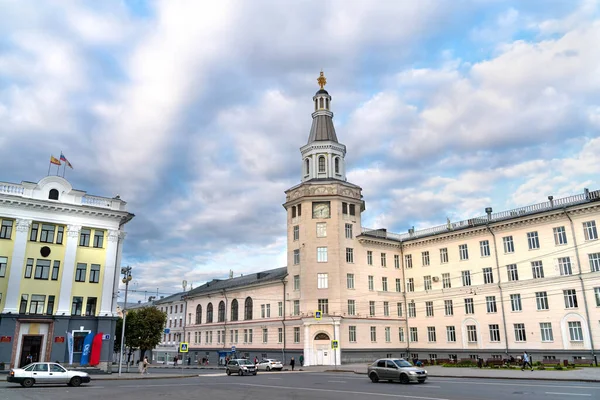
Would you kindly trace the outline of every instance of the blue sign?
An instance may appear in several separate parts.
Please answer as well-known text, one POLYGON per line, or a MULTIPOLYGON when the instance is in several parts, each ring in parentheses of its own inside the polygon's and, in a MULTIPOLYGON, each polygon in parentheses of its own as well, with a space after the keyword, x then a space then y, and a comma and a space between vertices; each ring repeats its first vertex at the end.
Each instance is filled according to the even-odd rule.
POLYGON ((109 340, 110 340, 110 334, 104 334, 102 338, 102 339, 106 341, 109 340))
POLYGON ((236 350, 236 346, 232 346, 231 349, 232 352, 235 352, 236 350))
POLYGON ((315 318, 316 320, 320 320, 322 317, 322 312, 320 311, 315 311, 315 318))
POLYGON ((164 331, 165 334, 169 334, 170 333, 170 329, 169 328, 165 328, 164 331))

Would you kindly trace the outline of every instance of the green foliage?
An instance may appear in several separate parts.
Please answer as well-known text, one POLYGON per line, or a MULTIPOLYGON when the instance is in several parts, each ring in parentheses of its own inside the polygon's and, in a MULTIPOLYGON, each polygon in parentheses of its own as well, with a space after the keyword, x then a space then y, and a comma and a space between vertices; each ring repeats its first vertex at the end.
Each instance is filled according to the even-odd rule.
POLYGON ((141 349, 141 357, 143 357, 146 350, 152 349, 160 343, 166 319, 166 313, 162 312, 154 307, 145 307, 129 311, 126 319, 125 338, 125 345, 132 349, 141 349))
POLYGON ((560 365, 555 365, 553 368, 556 370, 563 370, 563 367, 560 365))

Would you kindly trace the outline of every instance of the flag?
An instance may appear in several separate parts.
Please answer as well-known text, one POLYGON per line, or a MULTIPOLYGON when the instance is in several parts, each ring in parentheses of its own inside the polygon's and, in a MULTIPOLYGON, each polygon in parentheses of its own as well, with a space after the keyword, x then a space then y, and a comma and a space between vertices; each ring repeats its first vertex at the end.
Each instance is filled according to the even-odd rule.
POLYGON ((60 160, 57 159, 51 155, 50 159, 50 163, 53 164, 57 165, 61 165, 61 164, 60 160))
POLYGON ((71 332, 67 332, 67 344, 69 356, 69 364, 72 365, 73 363, 73 353, 74 341, 73 336, 71 332))
POLYGON ((63 161, 64 161, 67 166, 69 166, 72 170, 73 168, 72 164, 66 159, 66 158, 61 151, 60 160, 63 161))

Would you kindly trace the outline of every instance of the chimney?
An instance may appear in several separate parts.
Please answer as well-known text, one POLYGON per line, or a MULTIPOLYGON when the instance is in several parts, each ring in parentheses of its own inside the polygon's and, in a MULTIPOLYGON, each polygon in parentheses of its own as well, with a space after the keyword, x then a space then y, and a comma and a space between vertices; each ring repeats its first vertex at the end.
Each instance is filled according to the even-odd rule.
POLYGON ((548 199, 550 202, 551 208, 554 208, 553 196, 551 194, 549 197, 548 195, 548 199))
POLYGON ((138 300, 138 304, 141 304, 141 300, 138 300))
POLYGON ((488 221, 491 220, 492 208, 493 207, 486 207, 485 210, 486 213, 488 218, 488 221))
POLYGON ((408 230, 409 235, 412 236, 413 236, 414 232, 414 226, 408 230))

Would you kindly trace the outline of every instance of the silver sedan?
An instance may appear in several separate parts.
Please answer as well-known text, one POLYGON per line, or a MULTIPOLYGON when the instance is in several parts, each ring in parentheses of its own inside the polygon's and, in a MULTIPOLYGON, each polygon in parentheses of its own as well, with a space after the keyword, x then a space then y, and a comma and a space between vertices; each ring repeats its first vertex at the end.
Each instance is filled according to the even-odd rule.
POLYGON ((259 370, 263 370, 267 371, 276 370, 281 371, 283 368, 281 361, 273 359, 262 359, 256 366, 258 371, 259 370))
POLYGON ((427 371, 421 368, 415 367, 409 362, 403 359, 394 359, 389 358, 385 359, 380 359, 376 361, 368 367, 368 376, 374 384, 382 380, 387 381, 398 381, 401 383, 408 383, 413 382, 424 383, 427 378, 427 371))
POLYGON ((70 370, 66 369, 59 364, 55 363, 40 362, 30 364, 22 368, 17 368, 11 369, 7 377, 7 382, 18 383, 25 387, 30 387, 36 384, 67 384, 70 386, 78 386, 82 383, 88 383, 92 380, 86 372, 70 370))

